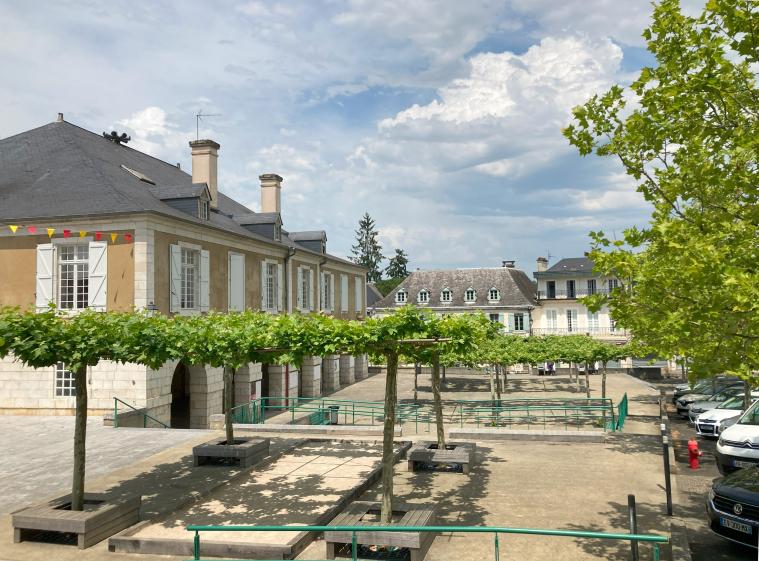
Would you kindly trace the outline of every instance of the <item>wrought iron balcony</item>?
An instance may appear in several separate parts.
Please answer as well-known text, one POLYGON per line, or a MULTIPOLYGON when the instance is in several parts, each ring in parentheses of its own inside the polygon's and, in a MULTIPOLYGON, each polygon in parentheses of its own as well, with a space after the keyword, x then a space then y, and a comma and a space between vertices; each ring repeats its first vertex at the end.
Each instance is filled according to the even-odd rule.
POLYGON ((593 337, 606 337, 625 338, 629 336, 629 331, 619 328, 601 327, 591 328, 586 326, 582 327, 578 327, 566 328, 553 327, 543 328, 532 328, 532 335, 589 335, 593 337))
POLYGON ((537 294, 538 299, 542 300, 565 299, 576 299, 585 297, 596 294, 608 295, 610 291, 604 288, 602 289, 596 289, 590 291, 586 289, 577 289, 573 291, 561 290, 539 290, 537 294))

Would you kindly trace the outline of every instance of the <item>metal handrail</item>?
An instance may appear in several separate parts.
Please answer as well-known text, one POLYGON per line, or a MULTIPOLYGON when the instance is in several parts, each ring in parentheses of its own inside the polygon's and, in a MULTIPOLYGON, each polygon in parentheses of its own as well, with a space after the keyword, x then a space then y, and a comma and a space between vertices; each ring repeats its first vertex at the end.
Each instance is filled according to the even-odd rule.
POLYGON ((164 423, 148 414, 144 409, 139 409, 124 401, 118 398, 114 397, 114 413, 113 428, 119 428, 118 415, 118 403, 121 403, 143 416, 143 428, 147 428, 147 419, 150 419, 159 424, 164 428, 170 428, 168 424, 164 423))
POLYGON ((653 547, 653 561, 660 561, 660 544, 670 542, 666 536, 655 534, 611 533, 587 531, 525 528, 474 526, 469 527, 463 526, 354 526, 345 525, 327 526, 322 525, 316 526, 301 525, 285 526, 255 526, 233 525, 228 526, 202 525, 188 525, 185 529, 195 533, 193 540, 193 561, 200 561, 200 532, 352 532, 351 548, 353 561, 358 560, 357 532, 415 532, 438 533, 494 533, 494 559, 498 560, 500 551, 499 535, 508 534, 550 536, 591 539, 603 539, 650 543, 653 547))

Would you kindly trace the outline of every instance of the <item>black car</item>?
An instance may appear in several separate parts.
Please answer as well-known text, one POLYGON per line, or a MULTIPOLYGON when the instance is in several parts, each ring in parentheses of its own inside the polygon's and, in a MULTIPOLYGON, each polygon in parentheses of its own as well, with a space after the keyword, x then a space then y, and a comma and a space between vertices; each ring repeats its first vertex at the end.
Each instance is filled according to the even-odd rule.
POLYGON ((672 399, 672 404, 676 403, 677 399, 686 394, 693 393, 707 393, 711 394, 721 390, 728 386, 737 382, 741 382, 740 378, 733 376, 726 376, 722 375, 712 378, 708 378, 699 380, 692 386, 684 384, 676 387, 672 399))
POLYGON ((724 538, 751 547, 757 548, 759 532, 759 467, 753 467, 739 470, 714 482, 707 501, 707 510, 712 531, 724 538))

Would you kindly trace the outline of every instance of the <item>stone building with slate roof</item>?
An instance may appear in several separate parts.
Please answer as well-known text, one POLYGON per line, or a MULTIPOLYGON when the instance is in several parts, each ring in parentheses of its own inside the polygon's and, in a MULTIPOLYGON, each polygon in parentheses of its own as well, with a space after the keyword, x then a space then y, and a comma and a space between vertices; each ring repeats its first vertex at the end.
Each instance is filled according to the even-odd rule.
POLYGON ((371 312, 380 315, 387 313, 396 307, 411 304, 427 308, 439 314, 483 312, 492 320, 502 324, 507 333, 529 334, 534 310, 537 304, 535 285, 524 272, 514 267, 514 261, 504 261, 502 267, 421 271, 413 272, 389 294, 375 304, 371 312))
MULTIPOLYGON (((265 310, 272 313, 321 311, 346 318, 361 318, 365 316, 366 269, 327 252, 327 234, 323 231, 290 232, 284 229, 281 208, 282 178, 275 174, 260 175, 261 211, 257 213, 221 192, 217 177, 219 144, 211 140, 191 140, 192 173, 107 137, 67 123, 61 113, 55 122, 0 140, 0 306, 43 309, 51 302, 73 313, 82 308, 105 310, 153 309, 165 314, 195 314, 210 311, 265 310)), ((138 366, 107 363, 92 369, 89 379, 89 403, 94 412, 112 411, 115 396, 173 426, 207 428, 210 416, 222 410, 222 370, 174 363, 154 372, 138 366)), ((63 364, 54 369, 30 370, 9 359, 0 362, 0 412, 64 414, 73 413, 73 380, 63 364)), ((302 373, 285 367, 250 365, 235 378, 235 401, 239 403, 258 397, 316 396, 339 389, 340 383, 332 374, 337 360, 330 356, 326 379, 321 378, 321 358, 306 361, 302 373)), ((346 360, 345 384, 365 371, 346 360)))

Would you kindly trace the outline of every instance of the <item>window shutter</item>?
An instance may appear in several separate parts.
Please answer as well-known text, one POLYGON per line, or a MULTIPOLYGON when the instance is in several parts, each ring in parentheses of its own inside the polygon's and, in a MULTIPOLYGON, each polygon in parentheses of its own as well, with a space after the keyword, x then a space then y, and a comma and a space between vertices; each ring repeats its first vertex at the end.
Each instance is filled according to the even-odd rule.
POLYGON ((170 312, 175 313, 180 312, 181 273, 181 247, 178 245, 170 245, 170 312))
POLYGON ((200 309, 201 312, 206 312, 209 310, 210 290, 209 284, 210 270, 210 255, 208 250, 200 250, 200 278, 199 287, 200 309))
POLYGON ((509 313, 507 314, 508 320, 508 330, 511 332, 515 331, 515 324, 514 315, 513 313, 509 313))
POLYGON ((348 293, 349 287, 349 279, 347 274, 341 274, 341 312, 347 312, 349 308, 349 297, 348 293))
POLYGON ((35 302, 37 311, 44 311, 48 306, 50 302, 54 302, 54 282, 55 252, 53 244, 40 244, 37 246, 36 273, 36 289, 35 302))
POLYGON ((329 309, 330 311, 334 311, 334 274, 329 274, 329 309))
POLYGON ((308 289, 309 287, 309 303, 308 307, 309 311, 313 311, 315 308, 314 304, 315 298, 314 276, 314 272, 311 268, 308 271, 309 284, 308 289))
POLYGON ((355 301, 354 305, 356 313, 362 313, 363 309, 362 296, 362 288, 361 277, 355 275, 354 279, 354 283, 355 301))
POLYGON ((303 300, 303 270, 298 266, 298 284, 296 284, 295 293, 296 300, 295 298, 297 309, 302 310, 305 306, 303 300))
POLYGON ((277 279, 275 292, 277 301, 276 302, 277 310, 281 312, 284 308, 284 293, 283 289, 284 285, 284 268, 282 264, 277 264, 277 279))
POLYGON ((239 254, 229 253, 229 311, 243 311, 245 307, 244 276, 245 266, 245 256, 239 254))
POLYGON ((89 242, 89 259, 88 306, 96 311, 106 311, 107 301, 107 243, 98 241, 89 242))
POLYGON ((261 310, 267 310, 267 293, 266 270, 266 262, 262 260, 261 265, 260 285, 261 289, 261 310))

